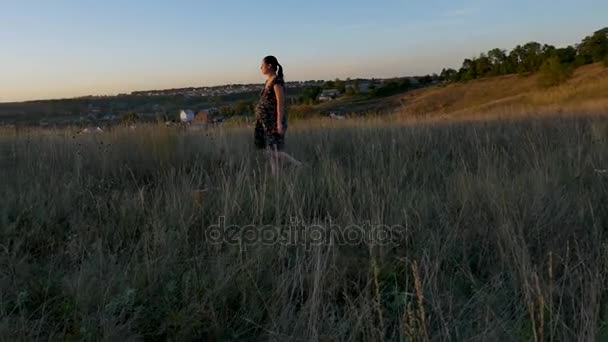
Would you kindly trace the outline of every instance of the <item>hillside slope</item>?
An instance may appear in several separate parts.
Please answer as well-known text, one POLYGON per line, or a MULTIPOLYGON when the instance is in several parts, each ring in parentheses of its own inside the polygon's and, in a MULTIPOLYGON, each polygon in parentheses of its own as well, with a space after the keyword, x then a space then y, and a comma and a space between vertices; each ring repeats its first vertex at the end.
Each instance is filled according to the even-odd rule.
POLYGON ((397 112, 397 116, 402 119, 472 119, 518 115, 572 112, 570 113, 608 113, 608 69, 597 64, 580 67, 576 70, 570 80, 560 86, 549 88, 539 87, 538 75, 511 75, 503 76, 416 90, 400 95, 401 107, 397 112))

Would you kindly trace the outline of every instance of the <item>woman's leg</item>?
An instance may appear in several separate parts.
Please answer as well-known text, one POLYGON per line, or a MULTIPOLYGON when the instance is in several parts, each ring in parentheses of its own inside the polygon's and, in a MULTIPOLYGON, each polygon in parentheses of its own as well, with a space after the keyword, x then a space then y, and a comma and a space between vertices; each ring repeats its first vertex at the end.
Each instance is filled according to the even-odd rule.
POLYGON ((295 166, 301 166, 302 164, 303 163, 299 161, 285 152, 276 150, 278 151, 273 152, 276 154, 276 158, 280 160, 285 161, 295 166))
POLYGON ((270 159, 271 169, 273 176, 278 176, 279 174, 280 169, 279 160, 276 148, 276 146, 270 146, 268 150, 269 155, 270 159))
POLYGON ((270 159, 272 175, 278 176, 280 171, 283 164, 290 164, 294 166, 298 167, 302 165, 302 163, 283 151, 279 151, 276 146, 272 146, 266 151, 270 159))
POLYGON ((265 136, 266 153, 268 154, 270 160, 271 166, 271 170, 273 175, 277 176, 281 168, 282 164, 286 163, 290 164, 294 166, 300 166, 303 164, 282 150, 284 146, 284 135, 280 135, 273 132, 267 132, 265 136))

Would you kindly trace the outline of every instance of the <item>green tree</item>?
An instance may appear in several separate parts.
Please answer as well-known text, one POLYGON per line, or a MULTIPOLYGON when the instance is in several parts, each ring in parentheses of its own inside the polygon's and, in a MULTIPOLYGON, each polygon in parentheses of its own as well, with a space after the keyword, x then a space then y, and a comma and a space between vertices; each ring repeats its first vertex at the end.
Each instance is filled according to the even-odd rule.
POLYGON ((522 51, 523 55, 522 63, 524 72, 533 72, 538 71, 543 62, 542 53, 543 55, 541 44, 536 42, 529 42, 522 47, 522 51))
MULTIPOLYGON (((386 83, 382 86, 377 88, 372 92, 372 96, 382 97, 389 96, 410 90, 412 85, 410 79, 411 78, 404 78, 400 80, 398 79, 393 79, 386 83)), ((420 80, 421 83, 427 82, 428 83, 432 82, 432 79, 430 75, 426 75, 428 76, 421 77, 420 80)))
POLYGON ((346 83, 343 81, 339 79, 336 79, 334 83, 336 89, 342 94, 344 94, 346 90, 346 83))
POLYGON ((385 96, 389 96, 399 92, 400 88, 399 83, 395 81, 390 81, 374 91, 373 95, 376 96, 381 97, 385 96))
POLYGON ((458 72, 455 70, 450 68, 446 69, 444 68, 440 74, 439 76, 442 81, 458 81, 458 72))
POLYGON ((594 32, 594 34, 590 36, 585 37, 581 43, 577 47, 581 62, 585 64, 597 62, 601 62, 608 53, 608 27, 601 30, 594 32))
POLYGON ((353 83, 353 90, 355 94, 360 94, 360 81, 359 79, 355 79, 353 83))
POLYGON ((399 85, 399 87, 400 89, 406 91, 404 90, 409 90, 411 87, 411 82, 409 78, 405 78, 403 79, 402 79, 399 85))
POLYGON ((474 59, 465 59, 462 66, 459 71, 459 79, 463 81, 465 81, 472 80, 477 78, 476 67, 476 60, 474 59))
POLYGON ((317 102, 317 100, 322 91, 322 88, 317 86, 312 86, 314 87, 309 87, 305 88, 300 98, 300 103, 311 105, 317 102))
POLYGON ((492 71, 493 67, 490 58, 483 54, 481 54, 479 58, 475 60, 475 73, 477 77, 481 77, 488 76, 492 71))
MULTIPOLYGON (((427 74, 427 75, 420 77, 419 80, 420 84, 425 85, 431 84, 433 80, 432 76, 427 74)), ((404 79, 406 80, 402 81, 402 83, 406 89, 409 88, 409 79, 404 79), (403 82, 405 82, 407 83, 403 83, 403 82)))
POLYGON ((560 48, 555 50, 552 55, 558 57, 560 61, 560 63, 567 64, 574 64, 576 60, 577 54, 576 47, 575 49, 573 46, 569 46, 565 48, 560 48))
POLYGON ((243 100, 239 100, 236 104, 233 109, 233 114, 240 115, 248 114, 252 112, 253 112, 253 104, 249 101, 243 100))
POLYGON ((375 79, 373 78, 372 78, 369 85, 369 88, 368 88, 371 93, 374 94, 377 88, 377 83, 375 79))
POLYGON ((510 52, 509 57, 510 67, 510 72, 508 73, 521 73, 525 72, 525 67, 523 63, 525 59, 525 52, 521 45, 518 45, 510 52))
POLYGON ((488 51, 488 57, 490 61, 492 68, 490 74, 494 76, 508 73, 506 64, 508 60, 506 50, 496 48, 488 51))
POLYGON ((230 116, 234 115, 234 109, 232 106, 228 105, 223 105, 219 110, 220 115, 225 116, 230 116))
POLYGON ((540 69, 540 77, 539 81, 542 86, 550 87, 558 85, 566 81, 572 74, 572 70, 571 66, 561 63, 557 56, 552 56, 543 63, 540 69))
POLYGON ((540 59, 541 58, 543 62, 553 56, 557 50, 555 46, 545 44, 542 46, 541 53, 540 59))

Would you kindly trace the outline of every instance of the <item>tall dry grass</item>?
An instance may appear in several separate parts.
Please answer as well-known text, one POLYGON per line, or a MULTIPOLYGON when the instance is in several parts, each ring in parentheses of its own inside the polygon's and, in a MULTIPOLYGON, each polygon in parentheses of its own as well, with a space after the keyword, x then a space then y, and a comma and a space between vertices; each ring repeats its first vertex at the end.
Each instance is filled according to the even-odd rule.
POLYGON ((194 133, 153 126, 116 130, 96 135, 75 135, 72 130, 16 132, 2 131, 0 137, 0 266, 0 335, 9 340, 51 339, 122 340, 383 340, 392 341, 485 340, 584 341, 606 339, 608 190, 608 126, 607 118, 563 117, 520 121, 403 125, 321 122, 289 128, 288 151, 308 165, 301 169, 285 169, 279 178, 272 178, 266 161, 251 149, 252 132, 241 128, 194 133), (332 224, 338 233, 347 231, 347 225, 393 225, 401 227, 389 246, 361 239, 347 245, 342 239, 313 240, 308 235, 293 245, 238 239, 233 243, 215 243, 209 231, 223 217, 236 235, 253 231, 245 226, 274 225, 270 231, 283 229, 295 220, 316 225, 316 233, 332 224))
POLYGON ((422 119, 430 121, 445 120, 466 120, 509 119, 534 115, 552 115, 557 113, 580 114, 589 114, 608 113, 608 69, 598 64, 579 67, 569 80, 557 86, 547 88, 539 86, 539 75, 511 75, 481 79, 469 82, 418 90, 405 94, 402 98, 402 107, 394 116, 400 121, 418 121, 422 119))

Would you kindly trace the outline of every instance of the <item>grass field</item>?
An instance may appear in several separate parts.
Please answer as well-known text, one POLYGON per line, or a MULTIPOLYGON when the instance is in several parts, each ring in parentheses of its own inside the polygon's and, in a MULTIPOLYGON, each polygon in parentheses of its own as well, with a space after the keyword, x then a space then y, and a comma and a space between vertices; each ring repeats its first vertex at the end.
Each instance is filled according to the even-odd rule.
POLYGON ((5 340, 58 339, 95 340, 267 340, 284 341, 383 340, 394 341, 461 340, 548 341, 597 340, 608 338, 607 236, 608 218, 608 118, 577 115, 488 122, 399 125, 378 121, 316 122, 294 125, 288 134, 288 151, 307 165, 298 169, 284 169, 279 178, 271 177, 268 162, 251 149, 252 132, 239 128, 217 130, 210 133, 181 131, 160 126, 141 126, 135 131, 119 128, 100 134, 74 135, 71 130, 0 131, 0 136, 0 335, 5 340))

